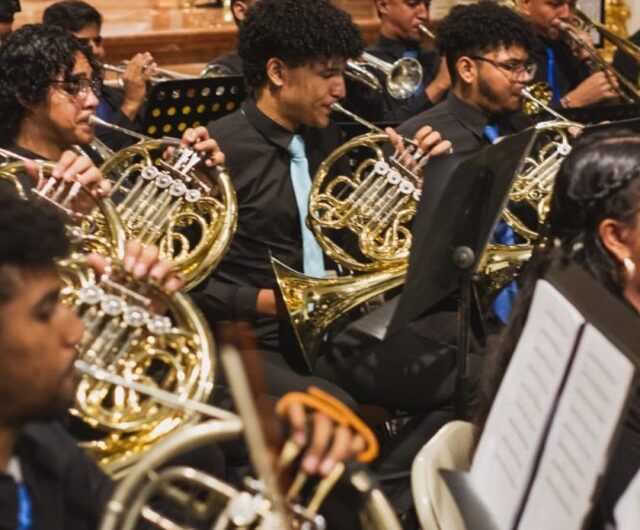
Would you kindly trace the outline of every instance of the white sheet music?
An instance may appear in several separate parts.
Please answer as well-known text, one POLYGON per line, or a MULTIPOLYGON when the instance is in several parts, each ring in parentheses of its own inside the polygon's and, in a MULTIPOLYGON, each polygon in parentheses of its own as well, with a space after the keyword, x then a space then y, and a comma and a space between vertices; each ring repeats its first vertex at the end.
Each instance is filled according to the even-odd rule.
POLYGON ((640 523, 640 468, 627 487, 624 493, 618 501, 614 510, 614 517, 616 524, 616 530, 637 530, 640 523))
POLYGON ((486 506, 490 507, 495 524, 501 529, 512 529, 523 500, 541 440, 557 394, 565 374, 580 329, 584 322, 582 315, 547 281, 539 281, 536 287, 528 319, 493 405, 472 465, 471 477, 486 506))
MULTIPOLYGON (((604 472, 607 452, 624 408, 635 369, 633 363, 593 326, 587 323, 582 335, 570 373, 564 386, 533 484, 529 494, 518 530, 579 530, 591 508, 591 499, 599 476, 604 472)), ((636 530, 640 520, 636 520, 636 530)))

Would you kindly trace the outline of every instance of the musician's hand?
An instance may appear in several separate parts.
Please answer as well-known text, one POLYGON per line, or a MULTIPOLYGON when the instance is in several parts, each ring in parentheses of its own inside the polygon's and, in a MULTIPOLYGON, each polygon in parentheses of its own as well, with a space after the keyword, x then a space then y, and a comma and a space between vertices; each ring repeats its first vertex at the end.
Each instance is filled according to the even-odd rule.
POLYGON ((202 126, 186 129, 183 134, 181 140, 182 147, 188 147, 198 152, 206 155, 204 162, 206 166, 211 167, 224 164, 225 156, 218 144, 214 139, 210 137, 208 130, 202 126))
POLYGON ((431 103, 437 103, 443 98, 451 86, 451 80, 446 61, 443 57, 440 62, 440 64, 437 75, 429 85, 425 89, 425 94, 431 103))
MULTIPOLYGON (((168 292, 174 292, 179 290, 183 286, 184 282, 182 275, 174 271, 174 263, 170 260, 163 259, 159 257, 159 250, 157 246, 153 245, 143 245, 140 241, 134 240, 127 240, 125 247, 125 251, 123 259, 124 268, 136 278, 142 278, 147 277, 159 284, 168 292)), ((108 263, 107 259, 103 256, 93 253, 88 256, 89 262, 98 274, 102 274, 108 263)))
POLYGON ((301 446, 307 446, 301 462, 302 468, 307 474, 319 474, 324 477, 330 474, 336 464, 351 458, 364 450, 366 445, 364 438, 351 429, 337 424, 333 420, 319 412, 308 412, 301 403, 292 402, 286 410, 286 417, 291 427, 291 437, 301 446))
POLYGON ((257 296, 256 305, 256 312, 262 315, 274 316, 278 315, 278 305, 276 300, 276 296, 274 290, 270 289, 260 289, 257 296))
MULTIPOLYGON (((51 174, 52 178, 59 179, 70 183, 77 182, 83 185, 84 189, 89 191, 94 198, 107 197, 112 189, 109 181, 105 180, 101 172, 88 157, 79 155, 73 151, 69 150, 62 153, 51 174)), ((73 200, 70 208, 79 213, 89 213, 95 206, 94 201, 84 193, 79 193, 73 200)), ((36 189, 40 190, 48 183, 48 177, 40 175, 37 161, 26 165, 27 172, 36 184, 36 189)))
POLYGON ((144 102, 147 95, 147 82, 154 76, 157 65, 149 52, 136 54, 129 62, 122 76, 122 80, 124 84, 124 100, 121 106, 122 111, 129 119, 133 120, 144 102))
POLYGON ((593 74, 565 96, 569 107, 581 107, 596 104, 607 101, 618 100, 620 92, 618 80, 611 74, 600 71, 593 74))

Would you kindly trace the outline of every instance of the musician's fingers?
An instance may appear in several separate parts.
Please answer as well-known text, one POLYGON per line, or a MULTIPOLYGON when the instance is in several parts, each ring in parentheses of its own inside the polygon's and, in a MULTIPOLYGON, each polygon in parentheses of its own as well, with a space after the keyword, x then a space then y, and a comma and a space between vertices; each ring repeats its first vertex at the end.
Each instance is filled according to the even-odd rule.
POLYGON ((101 173, 97 169, 89 157, 85 156, 79 156, 61 173, 61 178, 66 181, 69 182, 77 181, 83 183, 80 179, 80 176, 86 172, 88 175, 87 177, 88 183, 93 182, 96 177, 99 181, 102 178, 101 173))
POLYGON ((404 150, 404 143, 402 138, 392 127, 387 127, 385 130, 388 136, 391 143, 396 150, 400 152, 404 150))
POLYGON ((424 142, 425 138, 429 137, 433 132, 432 126, 425 125, 416 132, 414 136, 414 140, 418 145, 422 146, 423 142, 424 142))
POLYGON ((453 151, 452 143, 448 140, 443 140, 438 143, 431 149, 429 154, 432 156, 438 156, 444 154, 451 154, 453 151))
POLYGON ((133 272, 134 268, 142 250, 143 246, 141 242, 137 240, 128 240, 125 245, 125 250, 123 262, 125 270, 129 272, 133 272))
POLYGON ((133 270, 133 277, 140 278, 148 274, 149 271, 158 259, 159 251, 158 247, 154 245, 143 245, 143 246, 133 270))
POLYGON ((340 426, 335 429, 331 448, 322 460, 319 469, 320 475, 325 476, 331 473, 336 464, 352 456, 350 449, 351 449, 351 439, 354 433, 349 427, 340 426))
POLYGON ((174 264, 171 260, 159 259, 152 264, 149 273, 149 277, 154 280, 160 284, 164 284, 166 280, 168 280, 173 270, 174 264))
POLYGON ((334 423, 330 418, 316 412, 313 416, 313 430, 311 443, 302 460, 302 467, 305 472, 311 474, 317 473, 320 461, 328 446, 333 434, 334 423))
POLYGON ((57 162, 52 172, 52 176, 56 178, 60 178, 75 161, 78 157, 76 152, 68 150, 63 152, 60 158, 57 162))
POLYGON ((292 402, 287 411, 287 415, 291 428, 291 436, 295 442, 301 446, 307 445, 307 417, 304 406, 298 402, 292 402))
POLYGON ((107 258, 99 254, 95 253, 90 253, 87 257, 87 261, 89 265, 93 268, 95 272, 99 275, 103 274, 107 266, 108 262, 107 258))
POLYGON ((183 286, 185 282, 184 276, 182 273, 173 271, 175 272, 170 273, 168 277, 166 277, 163 285, 166 291, 171 293, 179 291, 183 286))
POLYGON ((78 171, 74 180, 75 180, 85 186, 90 187, 93 185, 100 185, 100 183, 104 181, 103 175, 99 168, 98 168, 90 162, 90 166, 83 171, 78 171))

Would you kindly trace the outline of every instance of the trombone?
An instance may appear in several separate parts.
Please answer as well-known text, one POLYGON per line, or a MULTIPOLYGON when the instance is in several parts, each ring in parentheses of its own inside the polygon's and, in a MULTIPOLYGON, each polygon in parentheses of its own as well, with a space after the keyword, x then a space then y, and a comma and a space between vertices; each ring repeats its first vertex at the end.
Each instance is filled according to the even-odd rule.
POLYGON ((636 62, 640 63, 640 48, 629 41, 617 35, 599 23, 592 20, 577 8, 574 14, 576 26, 563 21, 557 21, 557 26, 566 39, 574 48, 585 51, 590 56, 588 60, 593 71, 603 71, 615 77, 625 90, 618 89, 620 97, 627 103, 640 103, 640 89, 612 66, 599 54, 597 50, 583 40, 576 30, 588 31, 593 30, 599 32, 601 36, 611 42, 622 51, 633 58, 636 62))
POLYGON ((422 65, 416 59, 408 57, 400 59, 390 64, 367 52, 363 52, 357 60, 352 59, 348 60, 345 75, 350 78, 362 83, 379 92, 386 90, 394 99, 406 99, 416 92, 422 81, 423 75, 422 65), (384 87, 380 79, 375 75, 376 71, 382 73, 384 81, 384 87))

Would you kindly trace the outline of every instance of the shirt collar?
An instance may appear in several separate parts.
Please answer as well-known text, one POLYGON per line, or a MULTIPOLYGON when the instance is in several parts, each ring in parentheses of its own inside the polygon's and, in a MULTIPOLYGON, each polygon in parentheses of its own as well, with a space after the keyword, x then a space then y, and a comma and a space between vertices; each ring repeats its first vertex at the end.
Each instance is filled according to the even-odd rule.
POLYGON ((447 99, 448 104, 452 115, 461 122, 466 127, 472 131, 476 136, 480 137, 484 136, 484 131, 485 127, 489 122, 488 116, 478 109, 470 105, 459 98, 454 94, 453 90, 450 90, 447 99))
POLYGON ((378 47, 391 55, 397 58, 402 58, 404 52, 408 50, 412 50, 419 51, 421 47, 416 43, 390 39, 381 35, 379 38, 377 43, 378 47))
MULTIPOLYGON (((273 144, 286 150, 291 142, 294 135, 294 133, 288 130, 264 114, 257 106, 255 102, 252 98, 248 98, 243 105, 242 112, 253 127, 268 141, 273 144)), ((297 132, 302 133, 302 130, 297 132)))

